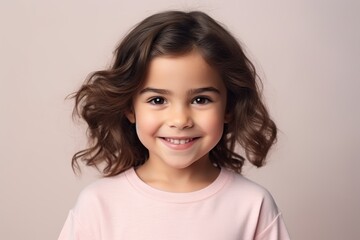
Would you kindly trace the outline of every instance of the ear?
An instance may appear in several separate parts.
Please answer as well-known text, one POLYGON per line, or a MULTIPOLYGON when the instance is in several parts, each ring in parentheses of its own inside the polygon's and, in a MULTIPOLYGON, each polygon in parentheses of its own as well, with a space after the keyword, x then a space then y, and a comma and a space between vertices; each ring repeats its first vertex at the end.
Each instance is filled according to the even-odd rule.
POLYGON ((224 123, 229 123, 230 122, 232 118, 232 114, 228 112, 228 113, 225 114, 224 119, 224 123))
POLYGON ((129 121, 133 124, 136 122, 135 113, 134 114, 133 110, 130 110, 126 112, 125 115, 129 121))

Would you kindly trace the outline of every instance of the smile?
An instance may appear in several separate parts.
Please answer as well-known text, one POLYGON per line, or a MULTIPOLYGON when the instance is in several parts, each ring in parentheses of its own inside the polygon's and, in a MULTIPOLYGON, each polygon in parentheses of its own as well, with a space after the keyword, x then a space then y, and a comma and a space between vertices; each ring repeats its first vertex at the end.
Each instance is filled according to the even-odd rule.
POLYGON ((162 138, 166 141, 172 144, 177 145, 181 145, 186 144, 194 140, 194 138, 183 139, 169 138, 162 138))

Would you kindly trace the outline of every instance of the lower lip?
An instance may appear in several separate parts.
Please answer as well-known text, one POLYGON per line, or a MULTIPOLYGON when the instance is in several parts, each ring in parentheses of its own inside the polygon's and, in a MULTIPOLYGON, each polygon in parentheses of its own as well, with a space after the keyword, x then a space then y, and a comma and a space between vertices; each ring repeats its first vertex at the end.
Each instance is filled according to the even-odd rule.
POLYGON ((199 138, 195 138, 191 141, 184 144, 174 144, 170 142, 165 140, 164 138, 160 138, 161 141, 168 147, 174 150, 185 150, 191 148, 195 143, 198 139, 199 138))

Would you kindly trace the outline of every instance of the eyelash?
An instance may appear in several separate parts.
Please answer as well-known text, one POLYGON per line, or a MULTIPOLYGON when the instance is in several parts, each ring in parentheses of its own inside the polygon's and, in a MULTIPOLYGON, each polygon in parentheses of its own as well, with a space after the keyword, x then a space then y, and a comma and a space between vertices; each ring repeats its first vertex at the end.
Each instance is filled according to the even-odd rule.
POLYGON ((213 101, 209 98, 204 96, 198 96, 194 98, 191 102, 193 104, 200 104, 202 105, 207 104, 212 102, 213 101), (200 100, 203 103, 199 103, 200 100))
POLYGON ((152 97, 154 98, 150 98, 147 102, 153 105, 157 105, 166 103, 166 102, 165 98, 161 97, 152 97), (161 103, 158 102, 161 101, 161 103))
MULTIPOLYGON (((197 96, 191 100, 191 104, 198 104, 202 105, 207 104, 213 102, 209 97, 203 96, 197 96)), ((154 105, 161 105, 167 103, 166 99, 162 97, 157 97, 159 96, 151 98, 146 102, 154 105)))

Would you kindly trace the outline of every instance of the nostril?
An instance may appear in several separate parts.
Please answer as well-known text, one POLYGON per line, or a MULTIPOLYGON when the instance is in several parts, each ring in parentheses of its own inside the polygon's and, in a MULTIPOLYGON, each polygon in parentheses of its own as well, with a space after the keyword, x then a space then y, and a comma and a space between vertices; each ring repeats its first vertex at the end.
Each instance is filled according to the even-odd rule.
POLYGON ((177 122, 170 124, 171 129, 172 128, 185 129, 193 127, 193 122, 191 121, 185 121, 187 122, 183 121, 185 122, 177 122))

